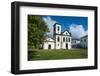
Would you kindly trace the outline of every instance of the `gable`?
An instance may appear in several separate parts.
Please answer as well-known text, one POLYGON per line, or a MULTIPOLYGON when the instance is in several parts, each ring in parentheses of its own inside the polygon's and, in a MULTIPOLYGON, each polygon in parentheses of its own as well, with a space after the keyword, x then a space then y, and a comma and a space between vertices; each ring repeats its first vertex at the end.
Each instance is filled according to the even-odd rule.
POLYGON ((45 42, 46 41, 49 42, 53 42, 55 41, 51 38, 46 38, 45 42))
POLYGON ((65 35, 69 35, 71 34, 67 31, 65 31, 61 34, 65 35))

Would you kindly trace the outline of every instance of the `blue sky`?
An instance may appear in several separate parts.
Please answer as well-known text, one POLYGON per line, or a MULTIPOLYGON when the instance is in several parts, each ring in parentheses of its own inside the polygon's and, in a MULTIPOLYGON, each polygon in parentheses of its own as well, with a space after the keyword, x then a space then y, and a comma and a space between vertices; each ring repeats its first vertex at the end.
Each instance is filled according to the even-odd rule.
POLYGON ((61 24, 62 27, 62 31, 69 30, 72 34, 73 35, 75 36, 72 37, 77 38, 78 35, 78 38, 82 36, 87 34, 88 30, 88 17, 83 17, 69 16, 43 16, 43 19, 47 24, 51 31, 51 35, 53 33, 53 29, 52 31, 54 23, 56 23, 56 22, 60 24, 61 24), (74 35, 75 34, 78 33, 77 35, 74 35), (74 32, 75 32, 76 33, 74 33, 74 32), (80 32, 81 33, 79 33, 79 32, 80 32), (80 35, 80 36, 79 37, 79 35, 80 35))

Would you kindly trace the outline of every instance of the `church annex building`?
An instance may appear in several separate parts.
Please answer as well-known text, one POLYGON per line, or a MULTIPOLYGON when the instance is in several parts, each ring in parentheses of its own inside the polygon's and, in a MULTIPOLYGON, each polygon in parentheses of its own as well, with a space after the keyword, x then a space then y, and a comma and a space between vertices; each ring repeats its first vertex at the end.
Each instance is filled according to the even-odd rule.
POLYGON ((44 41, 43 48, 44 49, 71 49, 71 38, 72 40, 70 32, 66 30, 67 31, 61 32, 61 25, 57 23, 55 23, 53 27, 53 38, 48 38, 44 41))

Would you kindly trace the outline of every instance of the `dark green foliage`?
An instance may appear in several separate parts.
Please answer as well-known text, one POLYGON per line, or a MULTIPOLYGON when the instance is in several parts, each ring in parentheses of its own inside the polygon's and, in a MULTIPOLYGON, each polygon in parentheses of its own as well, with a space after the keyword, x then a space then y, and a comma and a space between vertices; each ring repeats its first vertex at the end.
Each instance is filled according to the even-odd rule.
POLYGON ((28 49, 38 48, 42 48, 43 41, 44 41, 46 37, 46 33, 50 31, 49 30, 46 24, 43 20, 42 16, 30 15, 28 15, 28 49))

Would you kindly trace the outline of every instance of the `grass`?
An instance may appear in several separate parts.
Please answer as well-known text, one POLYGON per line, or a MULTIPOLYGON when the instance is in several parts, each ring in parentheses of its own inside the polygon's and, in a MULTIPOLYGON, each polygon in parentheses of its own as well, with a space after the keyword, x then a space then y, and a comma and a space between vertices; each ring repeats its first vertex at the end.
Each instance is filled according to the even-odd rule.
POLYGON ((88 54, 87 49, 74 49, 66 50, 68 49, 63 49, 55 50, 57 49, 51 50, 47 50, 39 49, 35 49, 31 51, 28 51, 28 59, 29 61, 36 60, 49 60, 62 59, 74 59, 87 58, 88 56, 88 54))

